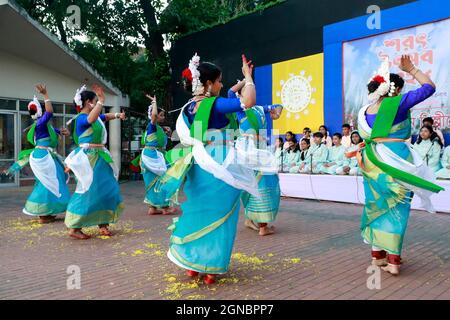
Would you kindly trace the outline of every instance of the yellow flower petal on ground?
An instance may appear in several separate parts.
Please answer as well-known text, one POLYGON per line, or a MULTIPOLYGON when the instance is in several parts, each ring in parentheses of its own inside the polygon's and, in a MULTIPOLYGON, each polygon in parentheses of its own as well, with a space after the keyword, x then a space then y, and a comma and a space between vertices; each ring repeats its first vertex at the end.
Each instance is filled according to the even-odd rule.
POLYGON ((205 296, 203 295, 191 295, 186 297, 188 298, 186 299, 191 300, 198 300, 205 299, 205 296))
POLYGON ((153 253, 158 256, 163 256, 164 254, 164 252, 160 250, 158 250, 153 253))
POLYGON ((139 249, 137 250, 136 250, 130 255, 135 256, 144 254, 144 251, 139 249))
POLYGON ((232 257, 235 261, 236 260, 241 263, 245 264, 262 265, 265 261, 265 260, 258 258, 260 257, 254 256, 249 256, 243 253, 236 253, 232 255, 232 257))
POLYGON ((293 264, 297 264, 301 262, 301 259, 299 258, 292 258, 290 259, 286 259, 286 261, 291 263, 293 264))
POLYGON ((182 296, 183 291, 193 289, 195 289, 199 287, 197 282, 193 281, 188 283, 178 282, 171 282, 168 286, 163 292, 167 297, 167 298, 171 300, 180 299, 182 296))
POLYGON ((231 283, 235 283, 234 284, 239 282, 240 280, 237 278, 222 278, 217 281, 221 284, 231 283))

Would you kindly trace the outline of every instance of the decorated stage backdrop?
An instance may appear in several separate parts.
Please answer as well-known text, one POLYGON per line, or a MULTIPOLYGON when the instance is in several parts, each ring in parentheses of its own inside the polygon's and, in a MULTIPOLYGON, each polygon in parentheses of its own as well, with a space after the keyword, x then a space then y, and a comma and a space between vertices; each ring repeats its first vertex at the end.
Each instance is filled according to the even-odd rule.
POLYGON ((444 133, 448 144, 450 143, 450 1, 438 0, 420 0, 408 4, 381 11, 380 29, 368 28, 368 15, 332 24, 324 27, 324 52, 313 55, 256 68, 255 75, 257 90, 257 103, 261 105, 277 103, 282 103, 285 107, 282 118, 273 123, 273 129, 279 130, 279 134, 284 135, 286 131, 301 133, 304 127, 310 127, 314 132, 322 124, 327 125, 330 133, 340 132, 343 123, 348 123, 356 127, 356 112, 367 103, 367 84, 369 79, 378 68, 383 57, 389 57, 392 63, 392 72, 399 73, 406 79, 405 92, 418 87, 417 83, 398 69, 399 59, 402 54, 410 54, 418 67, 430 75, 437 85, 437 91, 434 96, 414 108, 412 113, 414 133, 417 133, 422 119, 429 116, 434 117, 435 123, 444 133))
POLYGON ((427 24, 344 43, 343 48, 344 94, 344 121, 355 125, 358 111, 363 105, 367 104, 367 84, 368 80, 379 66, 382 58, 388 57, 391 63, 391 72, 400 74, 406 81, 404 92, 415 89, 419 86, 411 76, 401 71, 398 67, 401 55, 408 54, 412 56, 413 63, 434 80, 437 86, 437 92, 433 97, 416 106, 412 111, 413 132, 417 133, 423 118, 431 116, 435 119, 435 123, 444 133, 450 133, 450 18, 442 21, 427 24))
MULTIPOLYGON (((399 72, 398 65, 400 55, 406 53, 412 55, 414 62, 425 72, 431 75, 437 86, 437 91, 435 95, 415 108, 412 113, 414 130, 416 134, 422 119, 427 116, 434 117, 436 125, 444 131, 448 145, 450 141, 449 123, 450 53, 450 1, 442 0, 419 0, 400 6, 381 11, 378 16, 379 22, 377 28, 369 23, 375 18, 371 14, 324 26, 324 113, 325 123, 330 127, 332 131, 339 130, 343 123, 348 122, 355 124, 356 110, 367 104, 366 95, 366 86, 369 79, 377 69, 383 56, 388 56, 393 62, 392 72, 399 72)), ((407 81, 405 91, 417 88, 417 84, 412 82, 409 76, 404 75, 407 81)))
POLYGON ((301 133, 304 127, 311 127, 312 130, 317 130, 319 126, 323 124, 323 53, 286 61, 277 63, 267 66, 256 68, 255 74, 255 78, 257 89, 257 103, 261 105, 266 104, 284 104, 284 110, 280 119, 273 122, 273 128, 276 136, 278 131, 283 136, 288 130, 297 133, 301 133))

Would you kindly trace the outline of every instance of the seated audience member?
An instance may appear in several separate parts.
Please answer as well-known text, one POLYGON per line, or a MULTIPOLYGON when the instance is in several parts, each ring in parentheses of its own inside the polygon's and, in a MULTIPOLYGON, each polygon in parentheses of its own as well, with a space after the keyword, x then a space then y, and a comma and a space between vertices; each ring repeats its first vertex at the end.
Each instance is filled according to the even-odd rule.
POLYGON ((322 142, 323 138, 323 134, 321 132, 317 132, 313 134, 313 138, 315 145, 311 146, 310 148, 305 162, 300 166, 299 171, 301 173, 319 173, 318 166, 326 162, 328 154, 328 150, 326 146, 322 142))
POLYGON ((284 172, 289 172, 292 167, 296 166, 297 163, 300 155, 298 144, 293 142, 294 141, 289 141, 289 148, 284 152, 283 171, 284 172))
POLYGON ((441 168, 440 163, 440 158, 441 148, 440 139, 436 136, 434 140, 430 139, 433 137, 433 129, 430 125, 426 125, 421 128, 419 136, 416 142, 413 146, 414 150, 417 151, 427 165, 435 172, 436 172, 441 168))
POLYGON ((310 140, 308 139, 302 139, 300 142, 300 152, 299 159, 295 167, 290 168, 289 172, 292 173, 298 173, 300 168, 302 165, 307 159, 310 146, 310 140))
POLYGON ((279 137, 275 140, 274 149, 274 153, 276 158, 279 171, 281 170, 282 157, 283 149, 283 145, 284 143, 283 138, 279 137))
POLYGON ((311 142, 311 134, 312 132, 310 128, 306 127, 303 130, 303 136, 300 141, 304 139, 306 139, 310 140, 310 144, 311 142))
POLYGON ((346 159, 345 154, 346 149, 341 143, 342 139, 342 135, 339 133, 335 133, 333 136, 333 146, 328 149, 328 154, 327 161, 320 165, 318 169, 320 173, 327 174, 335 175, 337 168, 341 167, 346 159))
POLYGON ((319 127, 319 132, 322 133, 323 137, 322 139, 322 143, 324 143, 327 148, 331 148, 332 146, 332 140, 329 134, 327 127, 324 125, 323 125, 319 127))
POLYGON ((342 145, 346 148, 350 147, 351 145, 351 128, 349 124, 344 124, 342 127, 342 145))
POLYGON ((442 156, 441 162, 442 168, 436 174, 437 178, 440 179, 450 179, 450 146, 446 147, 442 156))
POLYGON ((438 127, 434 125, 434 119, 431 117, 426 117, 428 118, 424 118, 422 122, 424 127, 425 126, 427 125, 432 127, 434 132, 433 137, 432 135, 431 140, 433 140, 437 137, 438 139, 439 137, 440 143, 443 147, 445 144, 445 140, 442 132, 438 127))
POLYGON ((286 139, 284 144, 284 148, 282 149, 286 150, 289 149, 291 141, 295 143, 297 143, 296 137, 293 133, 292 131, 288 131, 287 133, 286 131, 285 139, 286 139))
MULTIPOLYGON (((351 157, 353 158, 346 158, 342 166, 337 168, 336 170, 336 174, 341 175, 357 175, 359 172, 358 162, 356 157, 351 157)), ((358 148, 359 144, 364 141, 363 140, 360 135, 358 131, 353 131, 351 135, 351 146, 345 150, 347 152, 353 151, 358 148)))
POLYGON ((353 130, 351 134, 351 143, 350 147, 354 146, 358 146, 359 144, 363 142, 363 140, 358 131, 357 130, 353 130))

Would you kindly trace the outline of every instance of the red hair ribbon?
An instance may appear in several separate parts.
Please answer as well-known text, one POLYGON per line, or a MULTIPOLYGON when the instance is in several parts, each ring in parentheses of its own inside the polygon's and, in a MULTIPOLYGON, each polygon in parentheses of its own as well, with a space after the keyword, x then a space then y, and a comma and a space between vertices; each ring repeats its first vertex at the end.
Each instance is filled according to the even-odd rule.
POLYGON ((37 105, 33 103, 30 103, 28 106, 28 110, 37 112, 37 105))
POLYGON ((77 104, 76 108, 76 112, 79 113, 81 112, 81 106, 78 106, 77 104))
POLYGON ((189 68, 187 68, 183 70, 182 74, 182 78, 185 78, 188 79, 191 83, 193 80, 192 74, 189 68))
POLYGON ((374 77, 373 80, 374 81, 375 81, 380 84, 386 82, 386 81, 382 76, 378 75, 374 77))

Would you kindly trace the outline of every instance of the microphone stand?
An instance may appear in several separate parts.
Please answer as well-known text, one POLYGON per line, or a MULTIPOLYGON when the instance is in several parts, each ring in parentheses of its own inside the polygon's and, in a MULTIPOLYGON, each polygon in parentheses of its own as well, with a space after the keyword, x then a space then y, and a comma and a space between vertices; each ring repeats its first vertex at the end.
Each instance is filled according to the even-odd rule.
POLYGON ((434 139, 431 146, 429 149, 426 154, 426 163, 428 167, 429 164, 429 154, 434 145, 434 141, 435 143, 434 139))
MULTIPOLYGON (((311 174, 313 174, 313 154, 318 150, 315 150, 315 151, 311 153, 310 158, 311 156, 311 174)), ((320 146, 322 144, 324 144, 322 143, 320 144, 318 145, 320 146)))

